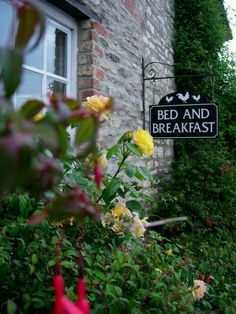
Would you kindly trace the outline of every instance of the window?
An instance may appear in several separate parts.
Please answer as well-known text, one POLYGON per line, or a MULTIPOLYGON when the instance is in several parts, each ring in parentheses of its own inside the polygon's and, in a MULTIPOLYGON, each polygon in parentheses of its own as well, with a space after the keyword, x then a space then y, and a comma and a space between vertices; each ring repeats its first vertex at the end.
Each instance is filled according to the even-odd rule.
MULTIPOLYGON (((44 38, 36 48, 25 56, 22 79, 21 84, 14 96, 14 103, 17 108, 28 99, 34 98, 45 99, 48 93, 62 93, 71 97, 76 97, 76 63, 77 35, 77 26, 73 18, 51 5, 42 0, 35 0, 34 3, 46 14, 46 30, 44 38)), ((14 9, 9 0, 0 1, 0 46, 9 45, 9 35, 12 29, 12 24, 14 20, 14 9)), ((34 37, 31 41, 34 42, 34 37)))

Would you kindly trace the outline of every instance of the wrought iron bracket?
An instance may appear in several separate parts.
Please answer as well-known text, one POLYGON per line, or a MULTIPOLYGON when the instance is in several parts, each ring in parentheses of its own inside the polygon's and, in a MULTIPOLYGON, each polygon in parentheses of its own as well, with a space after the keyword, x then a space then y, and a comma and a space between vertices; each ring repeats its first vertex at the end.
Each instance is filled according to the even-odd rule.
POLYGON ((216 74, 212 73, 208 73, 188 75, 164 76, 166 77, 158 76, 156 68, 155 70, 152 65, 157 64, 164 65, 162 66, 174 67, 174 65, 166 63, 156 61, 145 64, 144 58, 142 58, 142 86, 142 93, 141 91, 142 99, 142 111, 143 129, 146 129, 146 121, 145 117, 146 113, 146 107, 145 100, 146 92, 145 94, 146 86, 146 81, 152 81, 154 82, 158 80, 172 79, 181 78, 203 77, 210 77, 219 76, 216 74))

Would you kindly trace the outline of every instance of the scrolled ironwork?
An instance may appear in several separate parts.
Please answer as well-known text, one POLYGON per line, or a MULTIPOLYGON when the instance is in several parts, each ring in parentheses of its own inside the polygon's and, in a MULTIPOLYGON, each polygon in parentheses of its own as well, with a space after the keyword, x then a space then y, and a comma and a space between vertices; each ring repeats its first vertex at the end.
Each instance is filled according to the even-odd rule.
POLYGON ((173 65, 167 63, 159 62, 151 62, 145 65, 143 63, 143 80, 155 80, 159 79, 158 75, 158 71, 155 67, 154 69, 154 65, 161 65, 171 67, 173 67, 173 65))

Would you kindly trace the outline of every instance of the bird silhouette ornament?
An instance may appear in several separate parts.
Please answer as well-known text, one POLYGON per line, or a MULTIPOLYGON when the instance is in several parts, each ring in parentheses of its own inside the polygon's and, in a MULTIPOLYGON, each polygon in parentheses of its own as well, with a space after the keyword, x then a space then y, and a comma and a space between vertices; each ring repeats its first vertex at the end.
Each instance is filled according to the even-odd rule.
POLYGON ((173 105, 190 104, 209 103, 209 100, 205 97, 197 93, 186 91, 182 92, 179 92, 171 93, 163 97, 160 101, 158 105, 173 105))
POLYGON ((187 99, 188 101, 190 94, 189 96, 189 92, 185 92, 187 93, 184 95, 180 93, 178 93, 176 94, 179 99, 184 103, 187 103, 187 99))
POLYGON ((174 99, 173 95, 172 97, 170 97, 166 96, 166 102, 169 103, 174 99))
POLYGON ((196 102, 200 102, 199 101, 201 97, 199 94, 198 96, 192 95, 192 96, 192 100, 193 98, 196 102))

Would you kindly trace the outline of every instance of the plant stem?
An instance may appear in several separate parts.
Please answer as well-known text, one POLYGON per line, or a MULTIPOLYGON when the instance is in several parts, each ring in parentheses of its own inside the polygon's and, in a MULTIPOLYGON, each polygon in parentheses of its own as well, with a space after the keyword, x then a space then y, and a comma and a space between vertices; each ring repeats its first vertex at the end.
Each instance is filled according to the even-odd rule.
MULTIPOLYGON (((125 161, 128 157, 130 154, 130 152, 125 152, 127 153, 123 153, 123 157, 117 170, 113 176, 110 182, 115 178, 117 177, 117 176, 120 172, 123 165, 125 161)), ((101 199, 102 197, 102 192, 101 194, 97 200, 96 201, 97 204, 101 199)))

